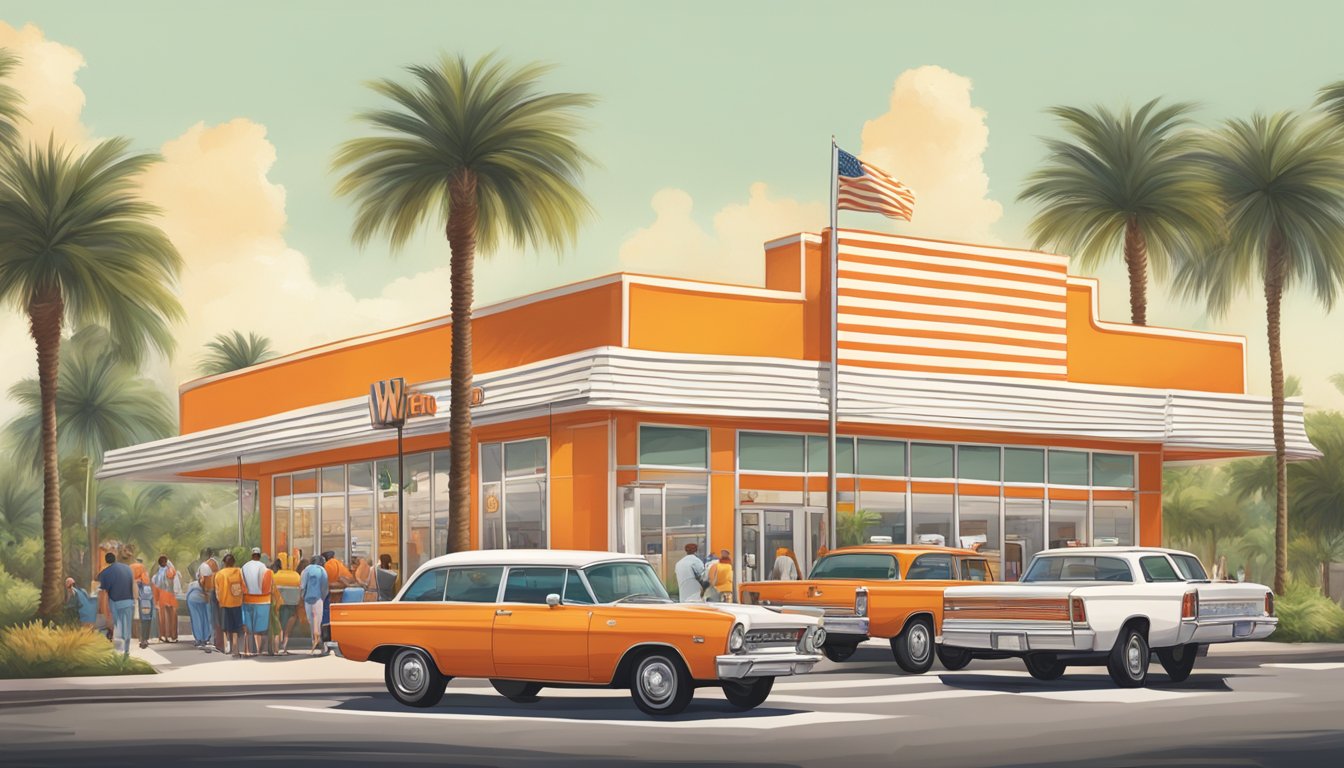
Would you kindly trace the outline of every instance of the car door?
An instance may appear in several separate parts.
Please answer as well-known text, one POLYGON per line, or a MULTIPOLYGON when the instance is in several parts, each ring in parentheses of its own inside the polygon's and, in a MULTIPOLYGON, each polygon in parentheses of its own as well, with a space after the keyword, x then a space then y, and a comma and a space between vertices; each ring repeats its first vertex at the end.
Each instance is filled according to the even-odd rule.
POLYGON ((909 601, 907 614, 916 612, 933 614, 935 631, 941 629, 943 593, 946 588, 955 584, 959 577, 954 556, 950 553, 925 553, 917 556, 907 568, 905 576, 904 593, 909 601))
POLYGON ((443 674, 451 676, 487 676, 491 673, 490 638, 494 607, 503 571, 502 567, 437 569, 422 572, 401 594, 389 614, 396 619, 381 640, 397 644, 418 646, 430 652, 443 674), (461 585, 469 581, 475 588, 475 595, 465 595, 461 585))
POLYGON ((591 605, 563 601, 568 568, 516 566, 510 567, 505 578, 504 594, 496 610, 493 628, 493 653, 495 678, 548 681, 583 681, 587 679, 589 666, 588 639, 591 605), (560 604, 552 606, 546 604, 548 594, 563 596, 560 604))

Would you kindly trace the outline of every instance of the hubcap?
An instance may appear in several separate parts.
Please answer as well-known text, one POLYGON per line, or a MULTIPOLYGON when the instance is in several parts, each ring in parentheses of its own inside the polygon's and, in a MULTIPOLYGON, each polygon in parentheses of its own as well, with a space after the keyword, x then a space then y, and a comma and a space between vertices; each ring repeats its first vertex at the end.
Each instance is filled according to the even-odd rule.
POLYGON ((1136 636, 1131 638, 1127 648, 1127 664, 1129 673, 1136 679, 1142 675, 1143 660, 1140 639, 1136 636))
POLYGON ((670 665, 661 659, 655 659, 643 665, 640 671, 640 690, 643 697, 649 704, 660 705, 672 698, 676 686, 675 675, 670 665))
POLYGON ((929 651, 929 637, 927 631, 924 626, 921 624, 912 627, 909 633, 908 644, 909 653, 912 659, 921 662, 927 658, 929 651))
POLYGON ((427 671, 422 660, 417 654, 407 653, 402 656, 396 668, 395 682, 400 692, 409 696, 414 696, 421 692, 427 684, 428 678, 427 671))

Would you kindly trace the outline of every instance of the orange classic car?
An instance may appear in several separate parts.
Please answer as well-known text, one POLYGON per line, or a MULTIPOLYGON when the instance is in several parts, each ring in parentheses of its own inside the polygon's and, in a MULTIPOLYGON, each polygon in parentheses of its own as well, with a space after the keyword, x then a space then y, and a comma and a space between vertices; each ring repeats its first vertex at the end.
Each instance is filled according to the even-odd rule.
POLYGON ((769 696, 775 677, 805 673, 820 661, 825 637, 821 610, 672 602, 649 562, 637 556, 597 552, 540 550, 486 550, 455 553, 434 559, 419 568, 392 602, 335 604, 331 613, 331 635, 338 654, 348 659, 383 663, 387 690, 401 703, 419 708, 436 705, 452 677, 488 678, 499 693, 517 702, 535 701, 544 686, 628 687, 636 706, 650 715, 670 715, 685 710, 697 687, 720 687, 731 705, 743 710, 758 706, 769 696))
POLYGON ((972 660, 969 651, 934 645, 942 622, 944 590, 949 586, 994 580, 987 557, 974 551, 937 546, 876 544, 839 548, 818 559, 807 579, 792 581, 746 582, 738 588, 742 603, 766 606, 803 606, 823 609, 827 633, 823 651, 834 662, 850 658, 859 643, 871 637, 888 638, 898 666, 907 673, 922 674, 931 668, 935 654, 947 669, 962 669, 972 660))

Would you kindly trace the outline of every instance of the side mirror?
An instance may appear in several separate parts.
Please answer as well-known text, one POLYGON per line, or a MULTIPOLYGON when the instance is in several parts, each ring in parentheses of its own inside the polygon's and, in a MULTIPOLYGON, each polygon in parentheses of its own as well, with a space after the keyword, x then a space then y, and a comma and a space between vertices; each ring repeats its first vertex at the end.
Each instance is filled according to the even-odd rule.
POLYGON ((560 604, 560 596, 555 593, 549 593, 545 598, 547 606, 553 608, 560 604))

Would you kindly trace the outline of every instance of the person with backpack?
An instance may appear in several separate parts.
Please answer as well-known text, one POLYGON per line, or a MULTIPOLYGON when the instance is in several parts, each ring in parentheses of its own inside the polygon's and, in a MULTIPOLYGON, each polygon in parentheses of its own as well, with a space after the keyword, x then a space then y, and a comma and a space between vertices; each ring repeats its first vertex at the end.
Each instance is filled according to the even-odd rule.
POLYGON ((223 568, 214 575, 214 585, 223 620, 223 633, 233 657, 241 659, 243 650, 240 639, 243 628, 243 608, 244 586, 241 569, 235 566, 235 559, 232 553, 226 553, 223 559, 223 568))

